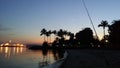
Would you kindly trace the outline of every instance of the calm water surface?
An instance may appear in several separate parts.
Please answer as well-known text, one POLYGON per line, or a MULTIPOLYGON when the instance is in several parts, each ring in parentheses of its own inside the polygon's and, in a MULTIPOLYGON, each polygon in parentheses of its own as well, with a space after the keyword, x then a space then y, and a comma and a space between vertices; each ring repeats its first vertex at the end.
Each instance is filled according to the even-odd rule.
POLYGON ((48 52, 43 52, 42 50, 38 50, 36 51, 30 50, 24 47, 0 47, 0 68, 41 68, 48 64, 54 63, 55 61, 59 59, 59 55, 53 51, 51 50, 46 51, 48 52))

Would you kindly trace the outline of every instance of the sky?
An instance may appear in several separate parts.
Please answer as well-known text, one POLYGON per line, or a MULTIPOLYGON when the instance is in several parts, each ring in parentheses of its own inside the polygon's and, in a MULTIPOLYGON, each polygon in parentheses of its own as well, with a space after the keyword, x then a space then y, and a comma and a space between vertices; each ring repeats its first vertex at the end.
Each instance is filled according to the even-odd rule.
MULTIPOLYGON (((75 33, 81 30, 86 27, 90 27, 92 29, 89 18, 88 17, 85 9, 83 5, 82 0, 0 0, 0 43, 9 41, 10 40, 11 40, 16 43, 31 44, 41 44, 43 41, 43 37, 40 36, 40 32, 42 28, 44 28, 48 30, 56 30, 63 29, 75 33)), ((99 25, 102 20, 107 20, 109 23, 110 25, 113 20, 118 20, 120 16, 120 10, 119 8, 120 4, 120 0, 84 0, 85 2, 91 17, 96 30, 100 38, 103 36, 103 32, 102 28, 98 28, 98 23, 99 25)), ((106 35, 107 33, 107 28, 106 30, 106 35)))

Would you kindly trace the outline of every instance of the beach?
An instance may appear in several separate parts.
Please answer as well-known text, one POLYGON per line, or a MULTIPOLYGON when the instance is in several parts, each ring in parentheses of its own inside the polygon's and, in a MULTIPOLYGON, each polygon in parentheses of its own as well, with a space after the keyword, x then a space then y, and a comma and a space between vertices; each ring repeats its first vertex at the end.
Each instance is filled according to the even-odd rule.
POLYGON ((67 59, 66 58, 60 67, 61 68, 120 68, 120 50, 103 50, 89 49, 83 49, 79 50, 80 49, 76 50, 67 50, 68 54, 67 59))

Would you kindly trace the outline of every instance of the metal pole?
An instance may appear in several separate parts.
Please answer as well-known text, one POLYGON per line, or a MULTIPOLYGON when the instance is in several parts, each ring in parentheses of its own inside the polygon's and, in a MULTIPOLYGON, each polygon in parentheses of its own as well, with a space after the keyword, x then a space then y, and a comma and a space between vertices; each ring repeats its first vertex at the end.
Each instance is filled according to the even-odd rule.
POLYGON ((88 16, 91 24, 95 33, 95 34, 98 40, 98 36, 96 31, 92 20, 88 10, 87 8, 84 0, 82 0, 84 6, 88 16))

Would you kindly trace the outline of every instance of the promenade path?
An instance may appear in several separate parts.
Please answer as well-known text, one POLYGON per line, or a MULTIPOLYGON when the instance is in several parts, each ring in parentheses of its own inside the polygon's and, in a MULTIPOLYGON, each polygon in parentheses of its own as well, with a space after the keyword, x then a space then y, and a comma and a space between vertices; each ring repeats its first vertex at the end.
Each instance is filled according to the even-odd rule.
POLYGON ((95 50, 91 49, 83 49, 79 50, 67 50, 68 54, 68 56, 60 67, 61 68, 120 68, 120 50, 97 50, 93 49, 95 50))

